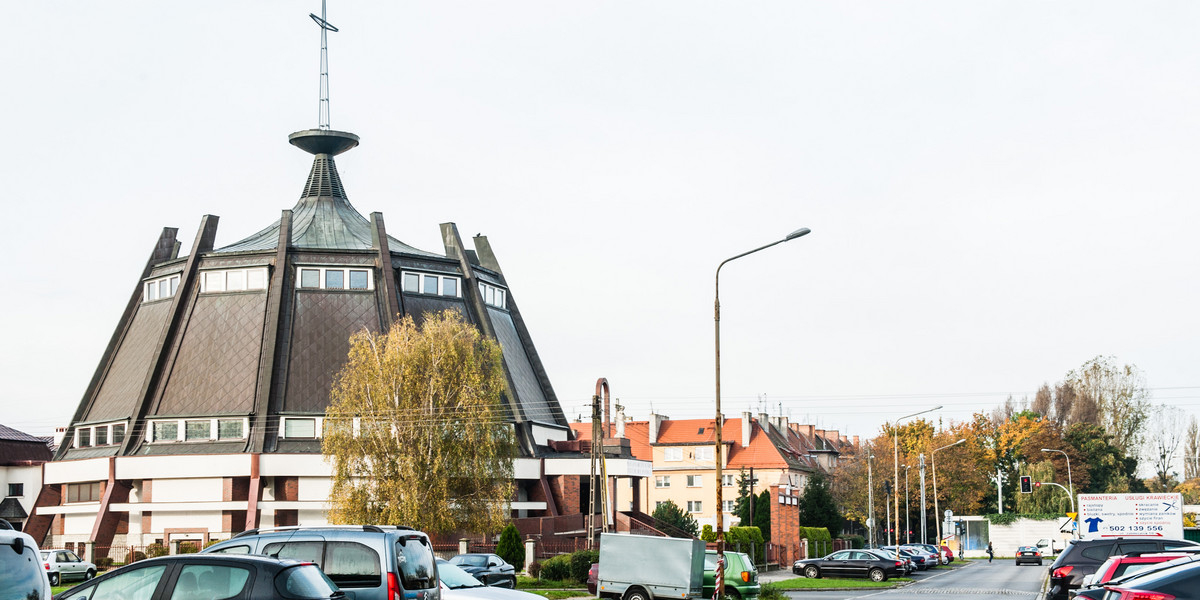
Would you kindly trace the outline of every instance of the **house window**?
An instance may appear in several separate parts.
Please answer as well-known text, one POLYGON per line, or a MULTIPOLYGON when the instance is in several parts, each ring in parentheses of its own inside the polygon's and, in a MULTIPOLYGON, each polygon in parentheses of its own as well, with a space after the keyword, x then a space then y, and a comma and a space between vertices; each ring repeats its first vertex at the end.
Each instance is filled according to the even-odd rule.
POLYGON ((655 488, 665 488, 670 487, 670 476, 655 476, 655 488))
POLYGON ((7 496, 12 497, 23 497, 23 483, 8 483, 8 492, 7 496))
POLYGON ((702 512, 702 506, 703 502, 696 500, 689 500, 687 503, 687 508, 688 512, 697 513, 702 512))
POLYGON ((284 438, 306 438, 310 439, 316 437, 316 418, 284 418, 284 438))
POLYGON ((674 447, 664 448, 664 461, 668 461, 672 462, 677 461, 682 461, 683 457, 682 448, 674 447))
POLYGON ((91 428, 83 428, 77 430, 78 439, 77 446, 80 447, 86 447, 91 446, 91 428))
POLYGON ((506 308, 505 295, 505 291, 501 288, 480 282, 480 292, 485 304, 499 308, 506 308))
POLYGON ((735 500, 723 500, 722 505, 723 503, 723 512, 732 513, 735 509, 735 500))
POLYGON ((723 487, 732 487, 735 485, 734 476, 733 474, 722 474, 722 483, 723 487))
POLYGON ((185 441, 209 440, 211 436, 211 421, 207 419, 202 420, 189 420, 185 421, 185 441))
POLYGON ((175 295, 179 281, 179 275, 172 275, 145 282, 143 300, 147 302, 169 298, 175 295))
POLYGON ((95 427, 95 445, 98 446, 108 445, 108 427, 106 426, 95 427))
POLYGON ((98 502, 100 499, 100 482, 87 483, 67 484, 67 502, 73 503, 76 502, 98 502))
POLYGON ((112 444, 121 444, 125 438, 125 424, 123 423, 112 424, 112 444))
POLYGON ((201 279, 201 293, 237 292, 244 291, 262 290, 266 289, 266 267, 256 267, 245 269, 231 269, 203 271, 201 279))
POLYGON ((153 441, 157 442, 178 441, 179 426, 178 421, 170 420, 172 421, 155 421, 152 425, 153 441))
POLYGON ((687 487, 700 487, 702 484, 702 480, 700 475, 687 475, 687 487))
POLYGON ((244 423, 243 419, 220 419, 218 422, 218 439, 240 439, 244 437, 244 423))
POLYGON ((704 447, 698 447, 695 451, 695 456, 696 460, 712 461, 714 456, 714 448, 709 446, 704 447))

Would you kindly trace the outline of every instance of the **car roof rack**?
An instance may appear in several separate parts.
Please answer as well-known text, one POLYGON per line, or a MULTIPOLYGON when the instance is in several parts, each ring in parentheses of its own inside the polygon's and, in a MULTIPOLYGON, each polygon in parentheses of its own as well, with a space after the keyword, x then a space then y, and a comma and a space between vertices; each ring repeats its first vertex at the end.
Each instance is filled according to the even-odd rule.
POLYGON ((230 539, 235 539, 240 537, 272 532, 310 530, 357 530, 381 533, 386 530, 405 531, 417 531, 413 528, 408 526, 396 525, 369 525, 298 525, 257 528, 244 531, 235 535, 230 539))

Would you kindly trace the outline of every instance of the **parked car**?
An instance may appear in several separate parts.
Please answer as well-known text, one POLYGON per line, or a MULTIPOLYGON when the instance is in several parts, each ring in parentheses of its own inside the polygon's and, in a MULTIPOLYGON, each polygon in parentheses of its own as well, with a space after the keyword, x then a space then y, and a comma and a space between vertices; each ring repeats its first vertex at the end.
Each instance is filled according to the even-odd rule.
POLYGON ((441 585, 442 600, 545 600, 540 596, 522 591, 485 585, 473 576, 457 566, 443 559, 437 559, 438 575, 441 585))
POLYGON ((1196 590, 1200 589, 1200 561, 1190 561, 1185 564, 1181 564, 1138 574, 1117 584, 1106 585, 1107 594, 1103 597, 1121 600, 1191 600, 1196 598, 1196 590))
POLYGON ((1200 560, 1200 554, 1196 555, 1178 552, 1164 552, 1160 553, 1135 554, 1111 557, 1099 566, 1095 572, 1085 577, 1081 583, 1081 590, 1101 587, 1112 581, 1133 576, 1134 574, 1146 571, 1164 563, 1194 556, 1200 560))
POLYGON ((41 557, 43 565, 52 586, 57 586, 61 582, 69 580, 89 580, 96 576, 97 568, 94 563, 83 560, 70 550, 41 550, 41 557))
MULTIPOLYGON (((902 555, 900 560, 904 563, 902 566, 902 575, 907 576, 918 569, 915 563, 910 557, 902 555)), ((861 551, 869 553, 878 557, 882 560, 895 560, 895 553, 889 553, 883 550, 875 549, 858 549, 861 551)))
POLYGON ((1036 545, 1043 556, 1052 557, 1056 555, 1058 551, 1055 546, 1054 540, 1050 538, 1044 538, 1037 541, 1036 545))
MULTIPOLYGON (((758 572, 751 558, 745 553, 725 551, 726 564, 724 574, 725 596, 736 599, 751 600, 756 599, 762 590, 758 580, 758 572)), ((717 554, 716 550, 706 550, 705 556, 703 582, 703 598, 712 598, 716 591, 715 576, 717 554)))
POLYGON ((885 581, 888 577, 899 576, 903 567, 902 561, 893 558, 885 560, 872 553, 860 550, 840 550, 822 558, 799 560, 792 565, 792 572, 809 578, 832 577, 867 577, 876 582, 885 581))
POLYGON ((1088 575, 1094 573, 1099 566, 1111 556, 1138 553, 1157 552, 1198 546, 1192 541, 1151 538, 1102 538, 1087 540, 1071 540, 1050 566, 1050 581, 1045 600, 1067 600, 1070 591, 1080 589, 1083 579, 1088 575))
POLYGON ((4 585, 0 597, 20 598, 22 600, 51 600, 51 587, 39 555, 38 548, 33 538, 27 534, 9 529, 0 529, 0 581, 4 585))
POLYGON ((252 529, 203 550, 202 554, 260 554, 315 563, 340 588, 355 600, 393 600, 398 597, 408 600, 440 600, 437 566, 430 542, 426 534, 407 527, 364 525, 332 525, 328 526, 299 526, 252 529))
MULTIPOLYGON (((926 570, 935 564, 926 554, 916 552, 912 549, 901 547, 899 553, 901 557, 905 557, 912 561, 917 570, 926 570)), ((897 551, 895 546, 880 547, 879 551, 887 555, 894 557, 897 551)))
MULTIPOLYGON (((1074 598, 1080 598, 1086 600, 1102 600, 1107 598, 1108 592, 1107 588, 1121 586, 1135 579, 1160 571, 1173 568, 1179 565, 1200 561, 1200 554, 1192 554, 1158 563, 1143 563, 1137 566, 1143 567, 1139 570, 1128 570, 1122 575, 1114 577, 1104 582, 1099 581, 1102 576, 1100 570, 1084 579, 1084 586, 1075 592, 1074 598)), ((1113 596, 1119 598, 1119 592, 1113 596)), ((1105 565, 1100 568, 1104 569, 1105 565)))
POLYGON ((346 596, 314 563, 261 556, 218 554, 182 554, 148 559, 129 564, 56 595, 53 600, 108 598, 127 600, 235 598, 249 600, 283 598, 295 600, 337 600, 346 596))
POLYGON ((927 568, 939 565, 941 561, 940 551, 931 545, 927 546, 919 544, 906 544, 900 547, 903 549, 922 556, 926 559, 927 568))
POLYGON ((950 547, 943 545, 940 548, 942 553, 946 560, 946 564, 952 563, 955 558, 954 554, 950 547))
POLYGON ((516 588, 516 572, 514 566, 508 563, 501 557, 495 554, 473 553, 457 555, 449 559, 450 563, 470 574, 486 585, 511 588, 516 588))
POLYGON ((595 596, 597 592, 597 583, 598 579, 599 563, 592 563, 589 570, 587 580, 587 587, 589 594, 595 596))
POLYGON ((1042 563, 1042 554, 1036 546, 1021 546, 1017 548, 1015 556, 1015 565, 1019 566, 1025 563, 1035 564, 1041 567, 1042 563))
POLYGON ((948 561, 942 551, 938 546, 931 544, 912 543, 905 546, 911 546, 925 550, 934 557, 938 564, 948 564, 948 561))

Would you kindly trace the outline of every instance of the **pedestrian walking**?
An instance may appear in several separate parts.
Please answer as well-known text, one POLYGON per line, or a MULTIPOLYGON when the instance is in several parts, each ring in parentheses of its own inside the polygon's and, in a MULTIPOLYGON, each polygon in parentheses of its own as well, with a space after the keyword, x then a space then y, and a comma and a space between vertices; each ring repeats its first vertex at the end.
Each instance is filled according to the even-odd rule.
POLYGON ((991 563, 993 559, 994 553, 993 547, 991 542, 989 541, 986 551, 988 555, 989 559, 988 563, 991 563))

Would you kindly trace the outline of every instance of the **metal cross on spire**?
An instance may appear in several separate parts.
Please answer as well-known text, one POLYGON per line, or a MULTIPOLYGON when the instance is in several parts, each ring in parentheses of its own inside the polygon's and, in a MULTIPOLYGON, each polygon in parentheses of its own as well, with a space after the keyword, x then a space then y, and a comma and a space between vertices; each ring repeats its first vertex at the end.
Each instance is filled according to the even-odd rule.
POLYGON ((330 130, 329 93, 327 47, 327 31, 337 32, 339 29, 326 21, 326 0, 322 0, 322 10, 320 16, 310 13, 310 17, 321 29, 320 79, 319 122, 319 130, 330 130))

